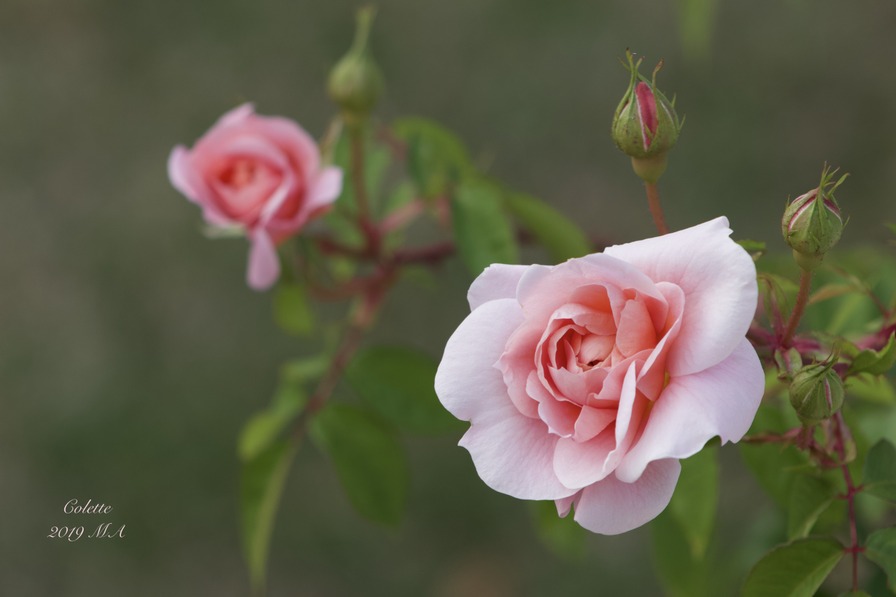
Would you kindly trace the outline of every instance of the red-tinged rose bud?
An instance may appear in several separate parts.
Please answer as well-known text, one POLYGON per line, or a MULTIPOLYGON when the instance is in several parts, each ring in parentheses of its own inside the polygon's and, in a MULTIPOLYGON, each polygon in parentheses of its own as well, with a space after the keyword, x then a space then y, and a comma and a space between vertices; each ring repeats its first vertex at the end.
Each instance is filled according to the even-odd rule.
POLYGON ((801 421, 806 425, 813 425, 831 417, 841 408, 844 397, 844 389, 841 379, 833 369, 833 360, 829 363, 818 363, 804 367, 795 375, 789 387, 790 401, 801 421))
POLYGON ((328 83, 328 92, 332 100, 340 106, 343 117, 348 125, 353 126, 362 123, 376 104, 383 90, 384 85, 382 74, 370 54, 368 47, 368 39, 376 11, 374 7, 368 5, 357 12, 357 23, 354 41, 349 51, 334 67, 329 76, 328 83))
POLYGON ((662 60, 654 70, 652 79, 648 81, 638 71, 642 58, 635 62, 632 52, 627 51, 628 68, 631 74, 630 85, 615 112, 611 131, 614 142, 623 152, 631 157, 634 170, 646 182, 655 183, 665 170, 668 150, 676 144, 683 122, 679 120, 674 107, 674 100, 670 101, 656 86, 656 76, 663 64, 662 60))
POLYGON ((839 205, 834 197, 834 192, 844 181, 848 175, 843 175, 837 182, 833 180, 837 170, 831 170, 826 165, 818 187, 798 197, 789 204, 782 219, 782 233, 787 243, 793 250, 794 258, 802 269, 809 271, 814 270, 821 262, 826 254, 839 240, 844 224, 839 205))

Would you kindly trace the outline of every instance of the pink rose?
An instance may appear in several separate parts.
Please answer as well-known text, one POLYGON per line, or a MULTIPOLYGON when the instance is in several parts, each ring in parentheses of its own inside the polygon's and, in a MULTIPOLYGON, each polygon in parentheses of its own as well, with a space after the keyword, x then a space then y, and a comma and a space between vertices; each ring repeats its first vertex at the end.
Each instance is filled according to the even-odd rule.
POLYGON ((341 193, 342 171, 335 167, 321 167, 319 151, 315 142, 297 123, 286 118, 257 116, 251 104, 245 104, 225 114, 190 150, 182 146, 175 147, 169 158, 168 170, 171 183, 190 200, 201 207, 205 221, 214 226, 244 228, 251 245, 247 275, 248 284, 258 291, 269 287, 278 279, 280 268, 276 245, 297 232, 310 220, 322 214, 341 193))
POLYGON ((751 424, 764 391, 764 376, 757 355, 745 336, 757 304, 756 271, 750 256, 729 238, 728 219, 720 218, 679 232, 609 248, 605 252, 571 260, 556 266, 491 265, 472 284, 468 296, 472 311, 448 341, 434 384, 441 402, 454 416, 472 423, 459 444, 469 451, 480 476, 491 488, 521 499, 554 500, 562 517, 575 505, 575 521, 595 533, 618 534, 642 525, 660 513, 669 502, 680 471, 679 459, 695 454, 715 435, 726 441, 738 441, 751 424))

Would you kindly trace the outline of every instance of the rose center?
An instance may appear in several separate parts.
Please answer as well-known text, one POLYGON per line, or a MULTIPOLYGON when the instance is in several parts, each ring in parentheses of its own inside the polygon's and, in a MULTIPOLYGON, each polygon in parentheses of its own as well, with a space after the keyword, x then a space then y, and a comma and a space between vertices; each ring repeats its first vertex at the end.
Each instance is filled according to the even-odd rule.
POLYGON ((568 370, 579 370, 586 371, 604 365, 609 365, 615 341, 615 335, 604 335, 594 334, 576 326, 566 331, 558 344, 558 351, 557 360, 559 364, 568 370))
POLYGON ((238 190, 252 183, 256 174, 256 163, 245 159, 238 159, 223 170, 219 176, 219 180, 226 185, 238 190))

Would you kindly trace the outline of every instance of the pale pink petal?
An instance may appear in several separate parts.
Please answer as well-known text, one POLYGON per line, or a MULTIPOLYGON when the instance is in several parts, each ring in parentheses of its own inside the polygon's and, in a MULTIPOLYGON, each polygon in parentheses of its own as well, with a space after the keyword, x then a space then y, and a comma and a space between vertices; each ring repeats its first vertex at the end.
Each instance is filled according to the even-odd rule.
POLYGON ((704 224, 658 237, 607 248, 605 254, 627 261, 635 266, 656 282, 666 281, 676 284, 685 292, 685 307, 680 333, 667 363, 670 373, 674 376, 698 372, 718 363, 728 356, 744 337, 755 312, 758 295, 754 263, 746 251, 729 238, 731 232, 726 218, 721 217, 704 224))
POLYGON ((575 520, 583 527, 593 532, 608 535, 620 534, 641 526, 656 517, 669 503, 680 473, 680 463, 673 459, 652 462, 637 481, 633 483, 624 483, 612 475, 599 482, 583 489, 575 504, 575 520))
POLYGON ((578 498, 580 494, 577 493, 570 496, 563 498, 555 500, 555 504, 557 508, 558 514, 561 518, 566 517, 569 513, 573 505, 578 498))
POLYGON ((583 286, 596 284, 608 286, 607 291, 612 290, 633 289, 645 295, 662 299, 651 280, 642 272, 624 261, 605 254, 596 254, 573 259, 552 267, 544 266, 530 266, 520 279, 517 291, 517 298, 528 314, 539 316, 551 312, 568 302, 571 293, 583 286))
POLYGON ((636 389, 637 371, 640 363, 633 361, 628 366, 621 390, 615 426, 615 448, 609 457, 609 464, 614 469, 626 454, 641 423, 646 401, 643 397, 639 397, 636 389))
POLYGON ((313 185, 308 191, 305 206, 310 211, 316 211, 333 203, 339 197, 342 190, 343 174, 342 170, 337 167, 330 166, 323 169, 318 175, 313 185))
POLYGON ((501 371, 494 367, 504 350, 507 339, 523 318, 522 311, 515 299, 498 299, 484 304, 470 314, 460 325, 449 339, 435 377, 435 390, 444 407, 457 418, 470 421, 499 407, 505 413, 504 404, 513 408, 501 371))
POLYGON ((608 429, 587 442, 578 442, 571 438, 560 438, 557 443, 553 461, 553 468, 563 486, 580 489, 602 480, 613 471, 612 467, 607 465, 607 458, 614 448, 615 444, 612 429, 608 429))
POLYGON ((192 164, 189 150, 182 146, 177 146, 171 152, 167 165, 169 178, 173 186, 192 202, 202 207, 204 218, 210 225, 224 227, 240 223, 228 217, 216 207, 212 193, 205 182, 192 164))
POLYGON ((617 468, 616 475, 627 482, 637 479, 651 462, 669 458, 685 458, 699 451, 709 439, 718 435, 723 441, 737 441, 745 434, 752 422, 764 392, 764 373, 755 351, 744 338, 726 360, 705 371, 684 377, 673 377, 654 404, 642 435, 617 468))
POLYGON ((621 353, 626 357, 631 356, 645 349, 655 347, 657 339, 656 334, 651 317, 646 305, 641 301, 629 300, 622 310, 616 336, 616 344, 621 353))
POLYGON ((247 274, 247 284, 255 290, 266 290, 275 283, 279 276, 280 270, 279 258, 275 246, 266 232, 262 230, 252 232, 250 240, 251 243, 247 274))
POLYGON ((287 118, 276 116, 255 116, 251 119, 252 129, 276 142, 279 147, 290 155, 306 180, 316 174, 320 167, 320 155, 318 147, 314 139, 301 127, 295 122, 287 118))
POLYGON ((548 392, 537 375, 533 371, 529 377, 526 387, 527 394, 537 401, 537 415, 547 426, 550 432, 562 437, 570 437, 574 432, 575 423, 580 413, 580 406, 565 400, 558 399, 548 392))
POLYGON ((574 438, 576 441, 583 442, 590 440, 606 429, 609 424, 615 421, 616 417, 616 412, 615 408, 597 408, 589 406, 583 406, 574 427, 574 438))
POLYGON ((228 127, 240 124, 254 114, 254 104, 250 102, 236 107, 221 116, 214 126, 216 127, 223 126, 228 127))
POLYGON ((529 266, 498 264, 494 264, 487 267, 473 282, 468 290, 467 297, 471 310, 474 310, 487 301, 505 298, 515 298, 517 286, 521 277, 529 266))
POLYGON ((170 153, 167 165, 169 180, 176 189, 192 201, 198 201, 198 197, 200 193, 196 183, 195 176, 189 164, 189 151, 183 146, 176 146, 170 153))
MULTIPOLYGON (((527 358, 523 355, 512 355, 506 353, 499 358, 498 367, 502 374, 508 396, 521 413, 531 418, 539 418, 538 411, 537 395, 531 393, 528 387, 531 377, 537 375, 532 369, 534 364, 531 353, 527 358)), ((514 336, 507 342, 512 345, 514 336)))
POLYGON ((522 499, 557 499, 571 495, 576 491, 563 486, 557 478, 552 465, 554 451, 558 437, 549 433, 546 426, 540 421, 528 418, 518 412, 505 397, 494 397, 502 405, 483 418, 474 418, 472 425, 458 444, 470 452, 478 474, 487 485, 497 491, 522 499), (503 413, 495 412, 502 407, 503 413))

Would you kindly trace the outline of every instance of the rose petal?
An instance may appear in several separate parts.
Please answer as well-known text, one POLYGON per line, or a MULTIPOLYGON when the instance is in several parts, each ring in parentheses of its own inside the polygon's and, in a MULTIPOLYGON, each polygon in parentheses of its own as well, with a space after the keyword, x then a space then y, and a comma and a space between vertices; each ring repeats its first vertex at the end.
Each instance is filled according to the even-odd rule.
POLYGON ((487 267, 473 282, 468 291, 467 296, 471 310, 474 310, 484 303, 493 300, 505 298, 515 298, 518 284, 521 277, 528 268, 527 266, 517 265, 494 264, 487 267))
POLYGON ((460 325, 449 339, 435 377, 435 390, 442 404, 457 418, 469 421, 503 404, 512 405, 501 372, 494 366, 502 354, 509 335, 522 322, 523 313, 515 299, 500 299, 485 303, 471 313, 460 325))
POLYGON ((555 504, 557 508, 558 514, 561 518, 566 517, 569 513, 574 503, 579 497, 579 492, 570 496, 555 500, 555 504))
POLYGON ((699 451, 709 439, 718 435, 723 441, 738 441, 747 431, 756 413, 764 391, 764 373, 755 351, 747 340, 742 338, 736 349, 721 363, 705 371, 684 377, 673 377, 654 404, 642 435, 617 468, 616 475, 624 481, 635 481, 652 462, 670 458, 685 458, 699 451))
POLYGON ((248 102, 234 108, 221 116, 214 126, 215 127, 224 126, 228 127, 238 125, 254 114, 254 103, 248 102))
POLYGON ((554 451, 558 437, 549 433, 543 422, 521 415, 505 398, 496 398, 497 405, 487 416, 476 419, 458 444, 470 452, 478 474, 486 484, 497 491, 522 499, 556 499, 572 495, 576 490, 564 487, 557 478, 552 465, 554 451))
POLYGON ((309 212, 314 212, 333 203, 340 195, 342 190, 343 174, 342 169, 330 166, 323 169, 319 174, 313 185, 308 190, 308 194, 304 208, 309 212))
POLYGON ((585 442, 595 437, 605 429, 611 423, 615 421, 616 417, 616 408, 597 408, 589 406, 583 406, 574 427, 574 439, 579 442, 585 442))
POLYGON ((673 459, 652 462, 637 481, 633 483, 624 483, 612 475, 599 482, 583 489, 575 504, 575 520, 583 527, 593 532, 608 535, 620 534, 641 526, 654 518, 668 505, 674 490, 680 471, 680 463, 673 459))
POLYGON ((276 249, 268 234, 263 229, 253 232, 250 239, 251 243, 247 274, 247 284, 255 290, 266 290, 276 282, 280 272, 280 264, 276 249))
POLYGON ((571 292, 587 284, 600 284, 609 290, 633 289, 645 295, 662 299, 650 278, 629 263, 606 254, 596 254, 571 260, 552 267, 536 265, 530 266, 520 279, 517 291, 517 298, 526 311, 528 315, 545 316, 567 302, 571 292))
POLYGON ((651 317, 646 305, 642 302, 637 300, 629 300, 622 309, 616 337, 616 344, 620 352, 626 357, 631 356, 645 349, 652 348, 656 345, 657 338, 651 317))
POLYGON ((613 430, 607 429, 589 441, 579 442, 571 438, 560 438, 554 451, 553 468, 558 478, 564 486, 579 489, 583 488, 603 479, 612 472, 612 467, 607 467, 607 458, 615 446, 613 430))
POLYGON ((217 207, 205 182, 190 164, 190 152, 183 146, 177 146, 171 152, 167 165, 169 178, 173 186, 192 202, 202 207, 204 219, 213 226, 225 227, 232 226, 239 223, 224 215, 217 207))
POLYGON ((724 360, 743 339, 755 312, 758 295, 755 266, 747 252, 728 237, 731 233, 726 218, 721 217, 704 224, 658 237, 607 248, 605 254, 629 262, 656 282, 667 281, 678 285, 685 293, 685 308, 680 334, 666 364, 672 376, 686 375, 706 369, 724 360))

